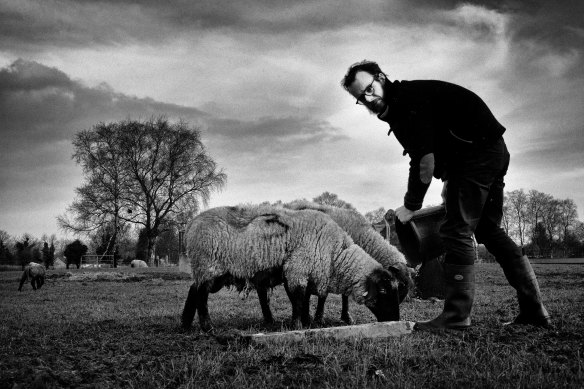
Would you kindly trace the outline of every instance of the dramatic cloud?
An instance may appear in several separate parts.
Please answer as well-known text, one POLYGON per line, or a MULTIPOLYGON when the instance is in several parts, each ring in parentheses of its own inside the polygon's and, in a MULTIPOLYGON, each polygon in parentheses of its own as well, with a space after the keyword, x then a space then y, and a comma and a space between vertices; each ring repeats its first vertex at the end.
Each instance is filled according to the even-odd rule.
POLYGON ((141 99, 116 92, 104 84, 94 87, 89 87, 78 81, 73 80, 60 70, 24 60, 18 60, 9 66, 0 70, 0 111, 3 122, 0 132, 4 151, 0 154, 1 212, 8 222, 18 218, 23 209, 39 212, 43 207, 56 201, 63 209, 72 196, 74 185, 80 183, 79 172, 70 159, 73 152, 71 142, 75 133, 83 129, 88 129, 100 122, 109 122, 127 119, 146 119, 163 115, 172 120, 185 120, 203 132, 205 141, 228 172, 243 169, 248 177, 252 172, 260 172, 264 175, 275 174, 283 167, 279 164, 303 155, 306 148, 324 142, 334 142, 347 138, 326 121, 307 118, 282 117, 264 117, 254 121, 220 118, 196 109, 158 102, 147 98, 141 99), (73 182, 69 181, 72 176, 79 177, 73 182))
MULTIPOLYGON (((382 0, 345 2, 341 4, 333 0, 289 1, 258 0, 241 2, 231 0, 187 1, 131 1, 3 0, 1 4, 0 23, 0 34, 3 46, 15 48, 23 44, 48 48, 61 45, 68 46, 83 46, 89 44, 101 44, 106 45, 137 42, 157 42, 177 38, 177 34, 185 34, 215 30, 227 30, 235 32, 284 35, 294 32, 309 33, 377 24, 387 26, 399 24, 406 25, 425 25, 432 22, 451 26, 454 22, 444 17, 443 12, 471 6, 475 9, 486 9, 510 16, 513 21, 509 26, 509 32, 515 39, 545 41, 559 49, 573 47, 575 41, 582 41, 584 24, 583 17, 584 5, 580 2, 551 2, 542 0, 520 1, 515 0, 471 1, 438 0, 388 1, 382 0)), ((488 31, 491 27, 488 22, 475 20, 475 26, 479 27, 473 34, 488 31)))
MULTIPOLYGON (((229 174, 226 190, 213 196, 211 205, 310 198, 331 190, 363 212, 383 206, 389 208, 401 205, 406 179, 408 162, 395 138, 386 136, 388 126, 355 106, 353 100, 338 85, 348 65, 365 58, 378 61, 391 79, 444 79, 477 91, 508 130, 505 137, 513 158, 507 181, 507 189, 535 189, 563 198, 573 198, 584 213, 583 171, 584 69, 584 3, 505 0, 483 1, 425 0, 314 1, 142 1, 0 0, 0 134, 4 151, 0 155, 0 228, 17 235, 23 232, 56 232, 53 218, 67 207, 82 177, 70 156, 72 135, 99 123, 164 115, 173 120, 183 119, 201 130, 210 153, 229 174)), ((432 185, 427 204, 439 202, 440 184, 432 185)))

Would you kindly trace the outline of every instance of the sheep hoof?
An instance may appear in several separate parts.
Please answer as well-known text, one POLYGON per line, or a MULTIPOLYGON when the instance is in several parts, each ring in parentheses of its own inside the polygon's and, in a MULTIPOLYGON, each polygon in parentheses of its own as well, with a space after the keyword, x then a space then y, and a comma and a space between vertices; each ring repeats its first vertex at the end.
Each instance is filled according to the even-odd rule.
POLYGON ((209 335, 216 335, 217 331, 214 326, 212 326, 208 327, 202 328, 203 332, 204 332, 209 335))
POLYGON ((354 323, 354 321, 351 315, 347 313, 345 316, 345 314, 341 316, 341 320, 347 324, 348 325, 353 325, 354 323))
POLYGON ((294 320, 292 324, 292 328, 295 330, 302 330, 303 328, 301 320, 294 320))
POLYGON ((207 321, 202 321, 200 322, 200 326, 203 332, 210 334, 213 334, 215 331, 215 329, 209 320, 205 320, 207 321))

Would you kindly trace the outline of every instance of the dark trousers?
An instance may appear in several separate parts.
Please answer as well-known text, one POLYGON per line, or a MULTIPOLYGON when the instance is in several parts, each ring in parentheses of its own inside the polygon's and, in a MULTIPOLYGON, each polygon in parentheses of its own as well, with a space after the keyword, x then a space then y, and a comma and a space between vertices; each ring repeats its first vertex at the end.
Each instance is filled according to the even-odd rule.
POLYGON ((510 157, 503 138, 487 145, 477 146, 466 146, 455 153, 452 157, 452 161, 447 168, 447 183, 445 204, 446 210, 445 221, 441 227, 440 232, 446 250, 445 263, 461 265, 469 265, 474 263, 475 251, 472 237, 473 233, 478 243, 482 243, 501 265, 522 256, 522 251, 505 232, 500 226, 503 214, 504 185, 504 177, 507 171, 510 157))

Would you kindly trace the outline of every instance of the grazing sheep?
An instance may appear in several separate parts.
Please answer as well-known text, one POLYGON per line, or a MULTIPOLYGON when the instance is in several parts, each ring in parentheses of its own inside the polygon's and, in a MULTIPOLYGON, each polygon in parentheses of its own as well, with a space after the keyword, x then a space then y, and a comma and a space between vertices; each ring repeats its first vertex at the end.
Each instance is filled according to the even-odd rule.
POLYGON ((40 289, 44 283, 45 279, 45 267, 41 264, 30 262, 25 268, 22 275, 19 286, 18 291, 22 291, 22 288, 25 282, 30 279, 33 290, 40 289))
POLYGON ((130 266, 133 268, 137 268, 148 267, 147 263, 145 261, 141 260, 133 260, 130 262, 130 266))
MULTIPOLYGON (((283 282, 292 306, 292 321, 295 328, 299 328, 310 323, 308 306, 305 302, 310 293, 322 296, 331 293, 350 295, 357 303, 366 305, 380 321, 399 320, 398 283, 395 277, 354 243, 348 235, 328 216, 320 212, 311 210, 293 211, 281 208, 248 206, 244 207, 219 207, 203 212, 194 219, 185 235, 187 254, 191 264, 194 281, 188 293, 182 316, 182 323, 185 328, 190 326, 197 311, 201 328, 207 332, 213 329, 207 307, 208 294, 217 292, 224 286, 234 285, 240 290, 250 285, 275 286, 283 282)), ((259 295, 263 307, 268 305, 267 296, 259 295)))
MULTIPOLYGON (((305 201, 295 201, 285 207, 294 210, 303 210, 310 209, 322 212, 330 216, 343 230, 347 232, 354 242, 359 246, 386 269, 392 273, 399 281, 399 289, 400 303, 404 300, 408 293, 413 288, 413 281, 405 257, 396 247, 392 245, 379 234, 365 217, 356 211, 348 209, 305 201)), ((341 320, 352 325, 353 321, 348 311, 348 300, 347 296, 342 296, 342 305, 341 320)), ((317 308, 315 314, 315 322, 322 322, 324 310, 324 304, 326 300, 326 295, 318 298, 317 308)), ((262 307, 263 312, 269 311, 269 307, 262 307)))

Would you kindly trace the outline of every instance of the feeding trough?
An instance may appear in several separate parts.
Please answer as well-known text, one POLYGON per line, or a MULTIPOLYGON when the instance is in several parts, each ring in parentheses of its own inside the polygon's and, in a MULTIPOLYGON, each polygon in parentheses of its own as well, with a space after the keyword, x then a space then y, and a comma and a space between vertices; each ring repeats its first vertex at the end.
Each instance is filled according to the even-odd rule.
POLYGON ((253 344, 269 344, 277 342, 298 342, 307 339, 334 339, 338 340, 347 339, 366 339, 395 337, 410 334, 413 330, 415 322, 405 321, 389 321, 387 322, 378 322, 356 325, 334 327, 300 330, 296 330, 284 332, 262 333, 247 335, 242 335, 242 338, 253 344))

